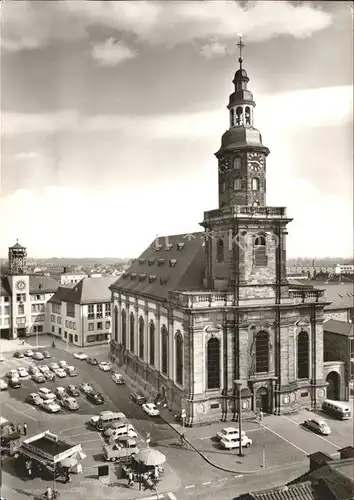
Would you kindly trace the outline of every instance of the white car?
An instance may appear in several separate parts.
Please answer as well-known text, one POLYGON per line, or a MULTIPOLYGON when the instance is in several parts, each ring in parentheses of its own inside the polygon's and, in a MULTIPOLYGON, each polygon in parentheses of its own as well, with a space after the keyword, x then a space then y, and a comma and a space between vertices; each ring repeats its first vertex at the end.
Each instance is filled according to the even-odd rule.
MULTIPOLYGON (((221 439, 220 443, 223 448, 228 449, 235 449, 239 448, 239 439, 238 437, 236 438, 225 438, 221 439)), ((252 440, 245 435, 244 434, 241 438, 241 446, 249 448, 252 444, 252 440)))
POLYGON ((93 389, 91 385, 85 382, 82 382, 79 386, 79 390, 85 394, 87 394, 93 392, 93 389))
POLYGON ((67 375, 64 369, 62 368, 58 368, 54 370, 55 375, 59 377, 59 378, 63 378, 67 375))
MULTIPOLYGON (((238 438, 239 434, 239 430, 233 427, 229 427, 221 429, 221 431, 217 432, 216 436, 219 440, 223 439, 227 439, 238 438)), ((244 436, 247 434, 243 431, 241 431, 241 435, 244 436)))
POLYGON ((7 372, 6 376, 10 379, 14 378, 18 378, 19 376, 18 371, 15 369, 13 369, 8 372, 7 372))
POLYGON ((65 388, 61 386, 60 386, 56 388, 54 392, 55 395, 61 397, 67 397, 67 393, 65 388))
POLYGON ((54 362, 50 363, 49 366, 50 370, 54 371, 59 368, 60 368, 58 363, 54 362))
POLYGON ((25 368, 21 367, 20 366, 17 370, 19 375, 21 378, 28 377, 28 372, 25 368))
POLYGON ((328 424, 324 419, 318 418, 314 418, 312 419, 306 420, 303 424, 304 426, 313 431, 319 434, 325 435, 329 435, 331 434, 331 430, 328 424))
POLYGON ((159 415, 159 411, 155 404, 153 403, 144 403, 146 404, 142 404, 142 408, 144 411, 146 413, 151 416, 157 416, 159 415))
POLYGON ((99 368, 103 371, 111 371, 112 367, 111 363, 103 361, 99 363, 99 368))
POLYGON ((49 369, 48 365, 39 365, 38 368, 41 373, 48 372, 50 371, 50 367, 49 369))
POLYGON ((34 352, 33 355, 33 359, 38 360, 42 360, 44 359, 44 355, 41 352, 37 351, 38 352, 34 352))
POLYGON ((85 354, 81 352, 77 353, 74 353, 73 356, 77 359, 82 360, 86 360, 88 356, 85 354))
POLYGON ((72 397, 68 397, 64 399, 62 403, 64 408, 65 407, 71 411, 75 411, 79 409, 79 404, 78 404, 76 399, 72 397))
POLYGON ((8 383, 2 379, 0 379, 0 391, 2 391, 8 389, 8 383))
POLYGON ((137 439, 137 434, 134 428, 131 424, 123 424, 113 429, 107 429, 104 433, 104 434, 111 442, 122 436, 127 436, 132 439, 137 439))
POLYGON ((60 405, 51 400, 44 400, 39 406, 45 410, 51 413, 56 413, 60 411, 61 410, 60 405))
POLYGON ((65 368, 67 366, 67 362, 65 360, 61 360, 60 362, 59 360, 59 364, 58 362, 60 368, 65 368))
POLYGON ((125 383, 124 379, 122 375, 118 373, 114 373, 113 372, 112 377, 113 382, 117 384, 117 385, 121 385, 125 384, 125 383))
POLYGON ((52 391, 47 388, 43 387, 42 387, 38 390, 38 394, 42 399, 47 400, 54 400, 56 396, 55 395, 52 391))
POLYGON ((91 417, 89 422, 95 427, 100 418, 112 413, 112 411, 109 411, 105 410, 107 411, 103 411, 98 415, 96 415, 91 417))

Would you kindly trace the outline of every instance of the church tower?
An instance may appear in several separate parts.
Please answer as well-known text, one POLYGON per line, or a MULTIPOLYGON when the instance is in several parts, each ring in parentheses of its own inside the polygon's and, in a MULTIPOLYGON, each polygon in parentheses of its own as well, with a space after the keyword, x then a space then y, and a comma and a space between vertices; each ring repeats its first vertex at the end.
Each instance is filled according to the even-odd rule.
POLYGON ((27 251, 25 247, 20 244, 17 239, 16 244, 11 247, 9 247, 8 252, 9 269, 8 274, 13 276, 26 275, 27 273, 27 251))

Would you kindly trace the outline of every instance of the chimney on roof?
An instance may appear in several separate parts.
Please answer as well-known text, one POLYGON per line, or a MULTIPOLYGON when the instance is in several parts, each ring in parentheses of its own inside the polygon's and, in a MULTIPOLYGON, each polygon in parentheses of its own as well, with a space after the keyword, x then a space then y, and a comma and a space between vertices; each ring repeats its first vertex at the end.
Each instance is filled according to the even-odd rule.
POLYGON ((310 460, 310 471, 313 471, 318 469, 327 463, 333 460, 330 456, 322 452, 315 452, 315 453, 308 455, 308 456, 310 460))
POLYGON ((341 459, 354 458, 354 447, 352 446, 348 446, 337 451, 341 452, 340 453, 340 457, 341 459))
POLYGON ((65 274, 68 270, 67 266, 64 266, 63 271, 65 274))

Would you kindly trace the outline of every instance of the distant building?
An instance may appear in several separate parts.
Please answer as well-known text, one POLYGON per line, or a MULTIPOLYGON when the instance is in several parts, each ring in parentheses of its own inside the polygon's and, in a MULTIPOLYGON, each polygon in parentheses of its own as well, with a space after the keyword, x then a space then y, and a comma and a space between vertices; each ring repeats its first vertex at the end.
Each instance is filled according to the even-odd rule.
POLYGON ((98 272, 92 272, 90 275, 91 278, 98 278, 102 277, 102 273, 98 272))
POLYGON ((58 283, 52 278, 47 276, 31 275, 27 274, 27 266, 26 262, 27 254, 26 248, 21 245, 17 242, 14 246, 9 248, 9 275, 1 277, 0 296, 0 332, 1 338, 13 339, 25 337, 32 335, 41 334, 45 332, 45 319, 48 301, 58 289, 58 283))
POLYGON ((77 346, 82 347, 90 345, 106 343, 110 340, 111 332, 111 295, 109 287, 116 279, 116 277, 103 277, 99 278, 87 278, 83 279, 72 288, 64 287, 60 287, 50 300, 46 323, 46 330, 64 341, 77 346))
POLYGON ((336 275, 347 274, 354 274, 354 265, 348 264, 337 264, 334 269, 334 271, 336 275))
POLYGON ((89 277, 87 276, 89 275, 83 272, 68 271, 63 273, 60 276, 60 282, 62 286, 78 284, 82 279, 89 277))

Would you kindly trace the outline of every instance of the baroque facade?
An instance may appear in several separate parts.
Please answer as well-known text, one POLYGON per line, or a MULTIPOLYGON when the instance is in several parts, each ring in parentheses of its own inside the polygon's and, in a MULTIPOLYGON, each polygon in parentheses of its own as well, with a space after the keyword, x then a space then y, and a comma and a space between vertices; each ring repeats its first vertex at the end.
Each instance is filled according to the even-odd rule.
POLYGON ((242 66, 242 56, 233 81, 235 87, 228 104, 229 128, 222 136, 221 147, 215 155, 218 162, 218 176, 219 208, 204 213, 203 232, 186 235, 176 235, 157 238, 112 286, 113 320, 111 355, 140 385, 150 396, 164 399, 172 411, 185 410, 187 426, 221 419, 226 420, 235 416, 239 381, 240 385, 243 416, 251 416, 259 410, 280 414, 306 407, 316 407, 327 396, 323 367, 323 334, 324 308, 327 304, 322 291, 309 286, 291 286, 286 278, 286 247, 287 225, 291 221, 284 207, 272 207, 266 205, 266 167, 269 150, 262 142, 261 133, 254 127, 255 103, 248 86, 249 78, 242 66))

